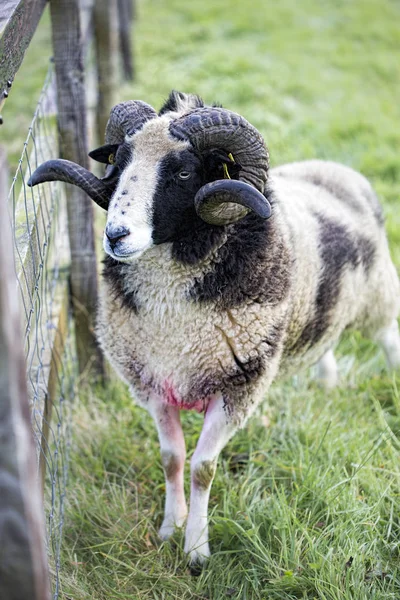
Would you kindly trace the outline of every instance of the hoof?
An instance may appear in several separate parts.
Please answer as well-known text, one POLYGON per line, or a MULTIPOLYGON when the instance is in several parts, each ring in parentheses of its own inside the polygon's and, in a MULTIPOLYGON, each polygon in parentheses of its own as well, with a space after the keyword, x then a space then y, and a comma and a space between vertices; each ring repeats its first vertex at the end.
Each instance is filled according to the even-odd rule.
POLYGON ((188 554, 190 565, 204 565, 211 554, 209 548, 208 543, 204 543, 198 548, 188 551, 185 547, 185 553, 188 554))
POLYGON ((206 565, 207 561, 210 556, 210 553, 208 545, 202 545, 202 552, 197 551, 199 550, 194 550, 188 553, 189 557, 189 571, 192 576, 197 577, 201 574, 206 565))
POLYGON ((186 512, 180 516, 177 516, 175 520, 170 517, 166 517, 163 521, 161 526, 158 532, 159 537, 164 541, 169 539, 176 531, 182 528, 185 522, 186 518, 186 512))
POLYGON ((174 533, 176 529, 175 525, 167 524, 163 524, 160 528, 158 532, 158 534, 161 540, 165 541, 169 539, 174 533))
POLYGON ((189 571, 191 576, 194 577, 199 577, 201 574, 204 568, 204 563, 195 562, 191 562, 189 566, 189 571))

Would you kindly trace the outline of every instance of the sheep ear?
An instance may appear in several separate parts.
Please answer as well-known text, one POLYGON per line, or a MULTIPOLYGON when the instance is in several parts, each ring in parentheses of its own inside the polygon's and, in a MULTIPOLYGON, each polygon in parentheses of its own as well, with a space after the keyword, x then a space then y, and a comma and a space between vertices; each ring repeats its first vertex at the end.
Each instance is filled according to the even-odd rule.
POLYGON ((89 152, 89 157, 98 162, 106 164, 114 164, 117 151, 119 147, 119 144, 109 144, 102 146, 89 152))

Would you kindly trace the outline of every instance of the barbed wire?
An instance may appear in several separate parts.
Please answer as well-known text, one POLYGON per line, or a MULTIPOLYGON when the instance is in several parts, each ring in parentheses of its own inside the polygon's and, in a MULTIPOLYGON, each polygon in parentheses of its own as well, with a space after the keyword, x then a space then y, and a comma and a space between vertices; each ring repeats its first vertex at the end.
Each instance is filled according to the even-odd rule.
POLYGON ((50 65, 9 192, 9 205, 13 229, 16 273, 23 319, 24 343, 27 368, 27 377, 33 429, 37 452, 38 475, 42 478, 47 529, 46 536, 54 600, 59 597, 61 564, 60 562, 65 501, 67 492, 69 454, 71 439, 72 408, 77 376, 77 365, 73 341, 73 325, 68 298, 68 277, 69 257, 67 224, 63 186, 55 182, 33 188, 27 187, 27 181, 35 169, 43 162, 58 155, 55 121, 55 86, 53 69, 50 65))

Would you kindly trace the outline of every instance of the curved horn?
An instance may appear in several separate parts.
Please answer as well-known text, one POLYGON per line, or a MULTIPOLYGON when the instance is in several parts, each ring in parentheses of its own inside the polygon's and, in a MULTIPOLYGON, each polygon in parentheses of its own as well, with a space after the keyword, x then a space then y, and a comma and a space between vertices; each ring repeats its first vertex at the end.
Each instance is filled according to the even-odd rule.
POLYGON ((251 210, 255 212, 261 219, 268 219, 271 215, 271 208, 270 204, 264 195, 252 186, 244 182, 236 180, 219 180, 204 185, 197 193, 194 200, 196 211, 202 220, 213 225, 223 225, 232 223, 242 218, 251 210))
MULTIPOLYGON (((105 137, 105 142, 106 146, 114 145, 117 146, 124 143, 126 136, 130 137, 136 132, 141 129, 146 122, 151 119, 157 117, 157 113, 151 106, 144 102, 139 100, 129 100, 116 105, 111 109, 109 118, 106 126, 105 137)), ((106 173, 105 178, 110 178, 117 172, 109 164, 106 168, 106 173)), ((105 148, 104 146, 89 153, 89 156, 97 160, 93 155, 105 148)), ((99 162, 108 162, 102 160, 99 162)))
POLYGON ((268 176, 269 155, 261 134, 241 116, 235 113, 219 107, 202 107, 195 110, 171 122, 170 127, 171 134, 180 139, 188 140, 199 151, 212 147, 221 148, 232 154, 234 158, 241 166, 239 179, 253 186, 262 193, 268 176))
POLYGON ((115 188, 115 183, 109 186, 86 169, 77 164, 67 160, 59 159, 47 161, 38 167, 28 181, 28 185, 32 187, 40 183, 48 181, 63 181, 77 186, 84 190, 89 196, 93 200, 102 208, 107 210, 110 198, 115 188))
MULTIPOLYGON (((47 181, 63 181, 77 186, 84 190, 98 205, 107 211, 110 198, 116 187, 117 181, 114 167, 107 167, 106 177, 102 181, 85 168, 70 161, 61 159, 46 161, 33 173, 28 182, 29 187, 47 181)), ((111 110, 105 133, 106 144, 120 144, 124 142, 126 135, 130 136, 136 131, 141 128, 146 121, 157 116, 156 111, 146 103, 139 101, 128 101, 116 105, 111 110)))
POLYGON ((110 116, 106 127, 105 138, 106 144, 120 144, 124 142, 126 135, 130 136, 143 127, 144 123, 151 119, 157 117, 156 111, 148 104, 139 100, 130 100, 116 105, 111 109, 110 116))

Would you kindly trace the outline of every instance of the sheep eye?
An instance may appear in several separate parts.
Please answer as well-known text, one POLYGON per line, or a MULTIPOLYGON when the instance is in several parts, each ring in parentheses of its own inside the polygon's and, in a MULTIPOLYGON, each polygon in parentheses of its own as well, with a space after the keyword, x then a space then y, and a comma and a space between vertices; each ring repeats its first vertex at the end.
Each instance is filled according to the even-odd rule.
POLYGON ((178 177, 182 180, 187 180, 191 177, 191 173, 187 171, 181 171, 180 173, 179 171, 178 177))

